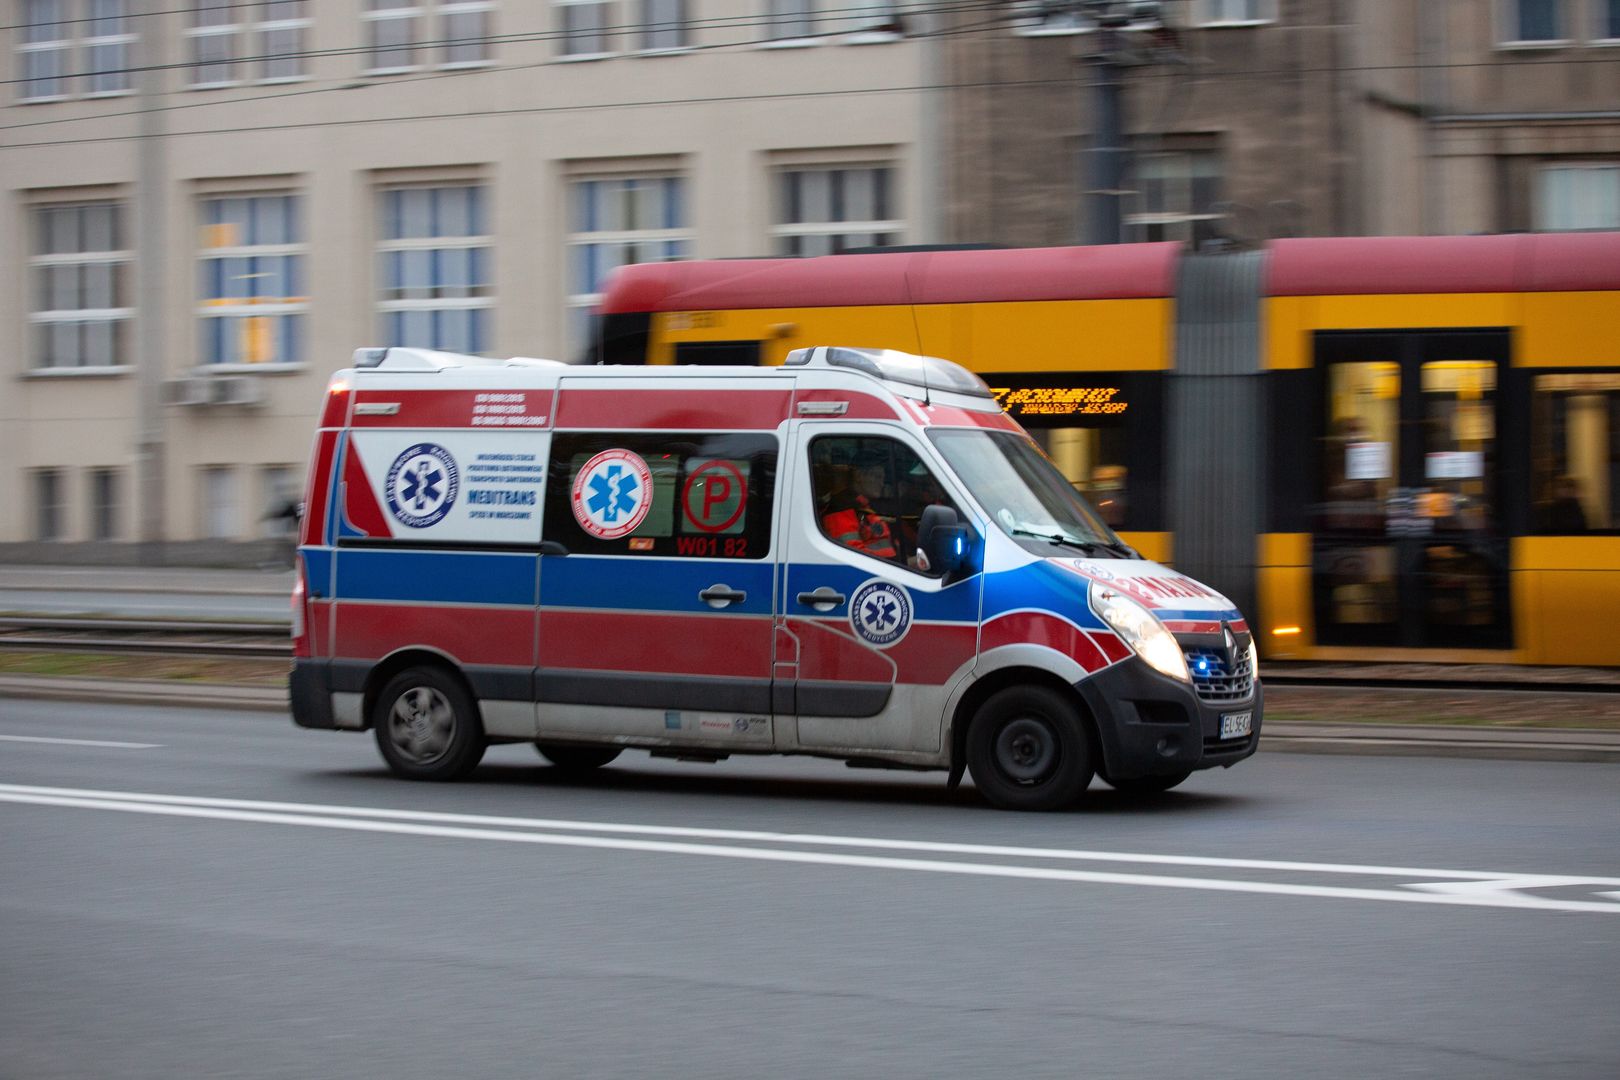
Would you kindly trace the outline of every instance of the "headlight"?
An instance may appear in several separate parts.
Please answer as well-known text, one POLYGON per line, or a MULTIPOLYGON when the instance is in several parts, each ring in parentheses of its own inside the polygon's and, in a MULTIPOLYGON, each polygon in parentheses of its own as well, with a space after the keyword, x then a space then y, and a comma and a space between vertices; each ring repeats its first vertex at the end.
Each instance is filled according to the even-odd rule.
POLYGON ((1258 666, 1258 655, 1256 638, 1251 630, 1251 640, 1247 650, 1250 673, 1254 681, 1258 682, 1260 678, 1258 666))
POLYGON ((1112 588, 1093 582, 1090 587, 1090 602, 1093 609, 1148 665, 1163 674, 1189 683, 1191 679, 1184 655, 1178 643, 1161 622, 1144 607, 1112 588))

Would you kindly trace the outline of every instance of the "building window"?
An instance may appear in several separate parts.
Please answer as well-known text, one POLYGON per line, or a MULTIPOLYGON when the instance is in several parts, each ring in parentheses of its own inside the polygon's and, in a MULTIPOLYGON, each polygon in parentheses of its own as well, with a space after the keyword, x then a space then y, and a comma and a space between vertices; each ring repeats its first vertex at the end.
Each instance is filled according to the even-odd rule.
POLYGON ((237 65, 241 27, 237 19, 246 14, 237 0, 195 0, 186 34, 190 41, 191 85, 195 87, 225 86, 232 85, 240 78, 237 65))
POLYGON ((79 93, 89 97, 127 93, 131 90, 130 45, 135 39, 129 24, 126 0, 23 0, 18 53, 21 101, 60 100, 79 93), (73 63, 77 48, 78 64, 73 63))
POLYGON ((559 55, 570 57, 592 57, 609 55, 613 50, 608 37, 608 28, 610 21, 610 4, 602 0, 557 0, 559 27, 559 55))
POLYGON ((850 249, 893 246, 905 230, 893 198, 894 170, 890 166, 791 168, 778 172, 776 225, 772 230, 777 253, 794 257, 841 253, 850 249))
POLYGON ((1131 231, 1131 239, 1142 241, 1190 241, 1199 246, 1215 237, 1214 225, 1221 215, 1213 209, 1221 197, 1221 172, 1218 152, 1213 150, 1180 150, 1139 153, 1135 160, 1136 210, 1125 216, 1124 223, 1131 231))
POLYGON ((308 307, 304 286, 304 251, 299 197, 293 195, 268 194, 213 197, 202 200, 199 282, 200 363, 204 365, 261 364, 291 364, 303 361, 303 319, 308 307))
POLYGON ((234 469, 230 466, 204 466, 201 471, 201 502, 199 513, 201 538, 209 540, 235 540, 238 535, 239 510, 234 469))
POLYGON ((1597 0, 1597 11, 1598 27, 1596 33, 1596 39, 1606 41, 1620 41, 1620 0, 1597 0))
POLYGON ((134 314, 129 282, 131 253, 125 248, 121 205, 113 202, 90 203, 39 207, 33 211, 34 245, 30 265, 33 301, 30 319, 33 339, 31 364, 35 370, 106 368, 128 363, 129 327, 134 314))
POLYGON ((766 0, 767 36, 773 40, 793 40, 809 38, 816 34, 815 0, 766 0))
POLYGON ((306 0, 270 0, 254 6, 258 21, 250 27, 251 53, 256 57, 258 82, 292 81, 303 78, 306 74, 304 61, 309 23, 306 0))
POLYGON ((684 180, 676 175, 581 178, 570 184, 569 281, 569 350, 583 349, 591 340, 592 309, 599 302, 605 277, 617 267, 634 263, 673 261, 690 257, 692 235, 687 214, 684 180))
POLYGON ((1196 0, 1195 21, 1200 25, 1249 25, 1274 22, 1278 19, 1277 0, 1196 0))
POLYGON ((430 62, 439 67, 479 66, 490 62, 490 11, 493 0, 368 0, 368 10, 362 15, 367 24, 367 73, 380 74, 410 71, 430 62))
POLYGON ((1620 375, 1606 372, 1542 374, 1535 378, 1532 421, 1533 473, 1536 525, 1539 532, 1558 535, 1620 530, 1620 375))
POLYGON ((90 470, 90 507, 91 539, 101 541, 115 540, 119 538, 118 470, 111 468, 98 468, 90 470))
POLYGON ((1052 5, 1045 0, 1016 0, 1012 7, 1012 29, 1015 34, 1026 36, 1049 36, 1075 34, 1093 30, 1096 24, 1088 17, 1073 7, 1052 5))
POLYGON ((485 0, 460 0, 441 4, 439 37, 442 43, 439 61, 441 67, 481 66, 490 62, 490 3, 485 0))
POLYGON ((435 187, 403 187, 382 191, 379 260, 381 331, 385 345, 413 346, 477 354, 490 350, 493 297, 490 232, 486 218, 485 189, 477 184, 435 187))
POLYGON ((63 470, 51 468, 33 470, 34 501, 36 513, 34 535, 35 540, 46 542, 64 540, 65 496, 63 470))
POLYGON ((1505 6, 1502 42, 1508 44, 1538 44, 1559 41, 1564 39, 1563 0, 1503 0, 1505 6))
POLYGON ((1620 162, 1570 164, 1545 167, 1538 172, 1534 203, 1534 229, 1544 231, 1607 230, 1620 229, 1620 162))
POLYGON ((644 51, 659 51, 683 49, 688 46, 686 0, 640 0, 641 25, 640 49, 644 51))

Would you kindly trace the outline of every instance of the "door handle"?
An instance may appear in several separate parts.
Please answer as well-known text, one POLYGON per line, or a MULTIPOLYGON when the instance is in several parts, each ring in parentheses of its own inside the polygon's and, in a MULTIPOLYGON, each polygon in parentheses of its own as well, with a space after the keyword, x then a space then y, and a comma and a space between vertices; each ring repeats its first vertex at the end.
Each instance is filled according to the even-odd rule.
POLYGON ((723 608, 733 603, 740 603, 746 600, 747 595, 746 591, 734 590, 723 584, 715 584, 697 594, 699 599, 715 609, 723 608))
POLYGON ((846 602, 846 596, 826 586, 822 586, 811 592, 802 592, 798 594, 797 599, 800 604, 809 606, 820 612, 827 612, 846 602))

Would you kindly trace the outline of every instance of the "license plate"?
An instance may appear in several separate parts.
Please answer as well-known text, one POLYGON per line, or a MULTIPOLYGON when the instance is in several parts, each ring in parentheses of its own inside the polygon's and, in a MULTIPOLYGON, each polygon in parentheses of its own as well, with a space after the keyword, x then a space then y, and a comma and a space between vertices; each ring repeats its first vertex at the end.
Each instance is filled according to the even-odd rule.
POLYGON ((1232 714, 1223 714, 1220 718, 1220 731, 1219 738, 1223 740, 1243 737, 1247 737, 1251 733, 1252 711, 1232 714))

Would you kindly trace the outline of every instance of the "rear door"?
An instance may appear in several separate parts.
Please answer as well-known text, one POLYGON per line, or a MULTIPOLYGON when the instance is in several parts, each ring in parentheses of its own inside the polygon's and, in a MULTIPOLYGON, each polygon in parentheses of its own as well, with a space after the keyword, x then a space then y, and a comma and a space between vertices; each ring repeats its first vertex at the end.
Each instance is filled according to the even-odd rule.
POLYGON ((779 708, 794 713, 793 747, 811 750, 938 752, 944 711, 951 690, 970 674, 977 650, 982 574, 976 571, 949 582, 940 573, 918 566, 916 529, 923 507, 940 502, 960 510, 965 505, 914 432, 891 425, 810 421, 796 424, 785 554, 783 612, 777 645, 779 687, 792 686, 791 699, 779 690, 779 708))

